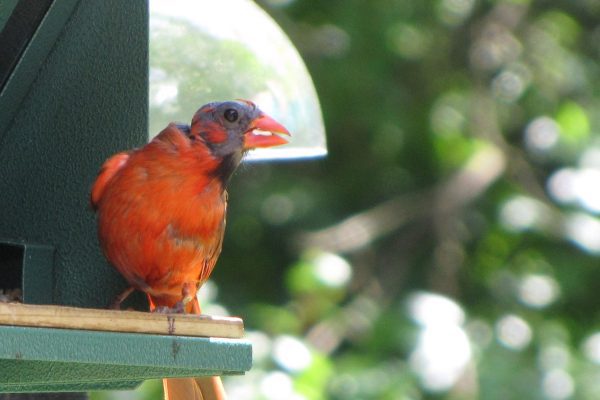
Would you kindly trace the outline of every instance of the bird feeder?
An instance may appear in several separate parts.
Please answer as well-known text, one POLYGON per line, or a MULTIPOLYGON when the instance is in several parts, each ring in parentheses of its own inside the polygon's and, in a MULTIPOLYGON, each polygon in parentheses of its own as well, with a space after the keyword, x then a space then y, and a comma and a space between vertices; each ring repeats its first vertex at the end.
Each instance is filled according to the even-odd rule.
MULTIPOLYGON (((189 111, 210 100, 239 97, 256 101, 265 110, 290 126, 301 149, 302 121, 308 117, 323 135, 320 112, 312 84, 296 52, 272 21, 255 4, 245 1, 246 19, 260 16, 272 28, 274 50, 292 63, 260 67, 249 56, 263 60, 263 55, 255 55, 255 49, 239 43, 225 30, 200 32, 194 22, 178 20, 182 14, 168 16, 169 6, 180 14, 184 2, 168 1, 159 13, 159 0, 146 1, 10 0, 0 2, 0 270, 0 298, 7 293, 20 293, 20 303, 0 303, 0 392, 85 391, 103 389, 131 389, 149 378, 241 374, 251 368, 251 344, 244 339, 241 319, 153 314, 145 312, 103 310, 127 285, 101 255, 96 236, 95 217, 89 208, 89 189, 102 162, 113 153, 142 145, 171 120, 185 122, 193 113, 189 111), (178 43, 177 33, 189 34, 195 44, 204 43, 205 48, 183 48, 167 55, 182 58, 171 61, 186 66, 185 57, 202 62, 178 71, 160 65, 161 50, 167 52, 170 39, 178 43), (222 67, 227 74, 208 79, 205 70, 219 70, 218 64, 230 59, 245 62, 222 67), (201 52, 210 48, 220 53, 215 65, 201 64, 209 57, 201 52), (243 92, 239 84, 253 80, 246 61, 254 68, 255 84, 243 92), (297 77, 284 80, 286 67, 297 77), (227 91, 216 90, 229 77, 227 91), (162 29, 179 23, 181 30, 162 29), (303 89, 293 87, 294 78, 303 89), (241 68, 248 76, 237 75, 241 68)), ((324 154, 324 138, 321 147, 304 152, 303 156, 324 154)), ((201 13, 213 12, 204 1, 201 13)), ((188 7, 197 7, 196 2, 185 2, 188 7)))

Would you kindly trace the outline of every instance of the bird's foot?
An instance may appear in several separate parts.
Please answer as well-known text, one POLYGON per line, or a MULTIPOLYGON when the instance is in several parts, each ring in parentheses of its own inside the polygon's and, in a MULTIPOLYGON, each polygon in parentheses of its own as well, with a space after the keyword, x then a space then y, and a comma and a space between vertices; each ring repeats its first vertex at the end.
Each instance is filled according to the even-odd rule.
POLYGON ((175 307, 159 306, 157 307, 152 311, 156 313, 167 314, 181 314, 185 313, 185 306, 183 302, 179 301, 173 306, 175 307))
POLYGON ((109 309, 118 310, 120 310, 122 302, 136 289, 133 287, 129 287, 124 291, 115 297, 115 298, 111 304, 109 305, 109 309))

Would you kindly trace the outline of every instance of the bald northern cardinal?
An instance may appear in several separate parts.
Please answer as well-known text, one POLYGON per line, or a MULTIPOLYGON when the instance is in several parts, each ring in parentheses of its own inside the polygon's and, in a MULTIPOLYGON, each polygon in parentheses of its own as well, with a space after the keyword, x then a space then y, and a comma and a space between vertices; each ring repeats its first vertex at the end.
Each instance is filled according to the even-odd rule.
MULTIPOLYGON (((91 205, 97 212, 99 241, 106 257, 132 286, 116 298, 116 307, 135 289, 146 292, 152 310, 168 310, 201 313, 195 292, 209 277, 221 252, 227 203, 226 184, 246 152, 251 148, 277 146, 288 142, 279 135, 290 135, 286 128, 261 111, 251 102, 243 100, 206 104, 196 112, 190 126, 171 123, 150 142, 142 148, 116 154, 104 163, 92 188, 91 205)), ((221 399, 225 396, 219 377, 210 378, 164 379, 166 399, 221 399)))

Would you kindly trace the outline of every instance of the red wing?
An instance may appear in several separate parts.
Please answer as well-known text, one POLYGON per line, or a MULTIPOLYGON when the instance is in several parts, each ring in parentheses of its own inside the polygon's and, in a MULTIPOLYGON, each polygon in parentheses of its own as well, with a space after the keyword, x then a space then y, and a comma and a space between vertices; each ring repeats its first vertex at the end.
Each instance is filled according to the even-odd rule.
POLYGON ((114 155, 112 157, 105 161, 100 170, 92 188, 90 201, 93 209, 96 210, 100 200, 108 184, 119 170, 126 164, 131 154, 127 152, 122 152, 114 155))
POLYGON ((200 285, 202 285, 210 276, 218 259, 222 249, 223 240, 224 236, 226 221, 224 219, 218 231, 219 232, 215 232, 215 239, 211 245, 203 266, 200 272, 198 279, 200 285))

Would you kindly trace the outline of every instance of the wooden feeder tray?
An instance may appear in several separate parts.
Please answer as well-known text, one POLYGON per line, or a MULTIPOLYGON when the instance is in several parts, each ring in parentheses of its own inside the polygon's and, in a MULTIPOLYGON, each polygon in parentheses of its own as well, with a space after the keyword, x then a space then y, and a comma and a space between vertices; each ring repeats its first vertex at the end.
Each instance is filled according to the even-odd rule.
POLYGON ((106 310, 43 305, 30 305, 15 303, 0 303, 0 392, 39 392, 82 391, 112 389, 133 389, 144 380, 157 378, 241 374, 250 369, 252 361, 251 344, 242 338, 244 332, 243 321, 237 318, 106 310))

